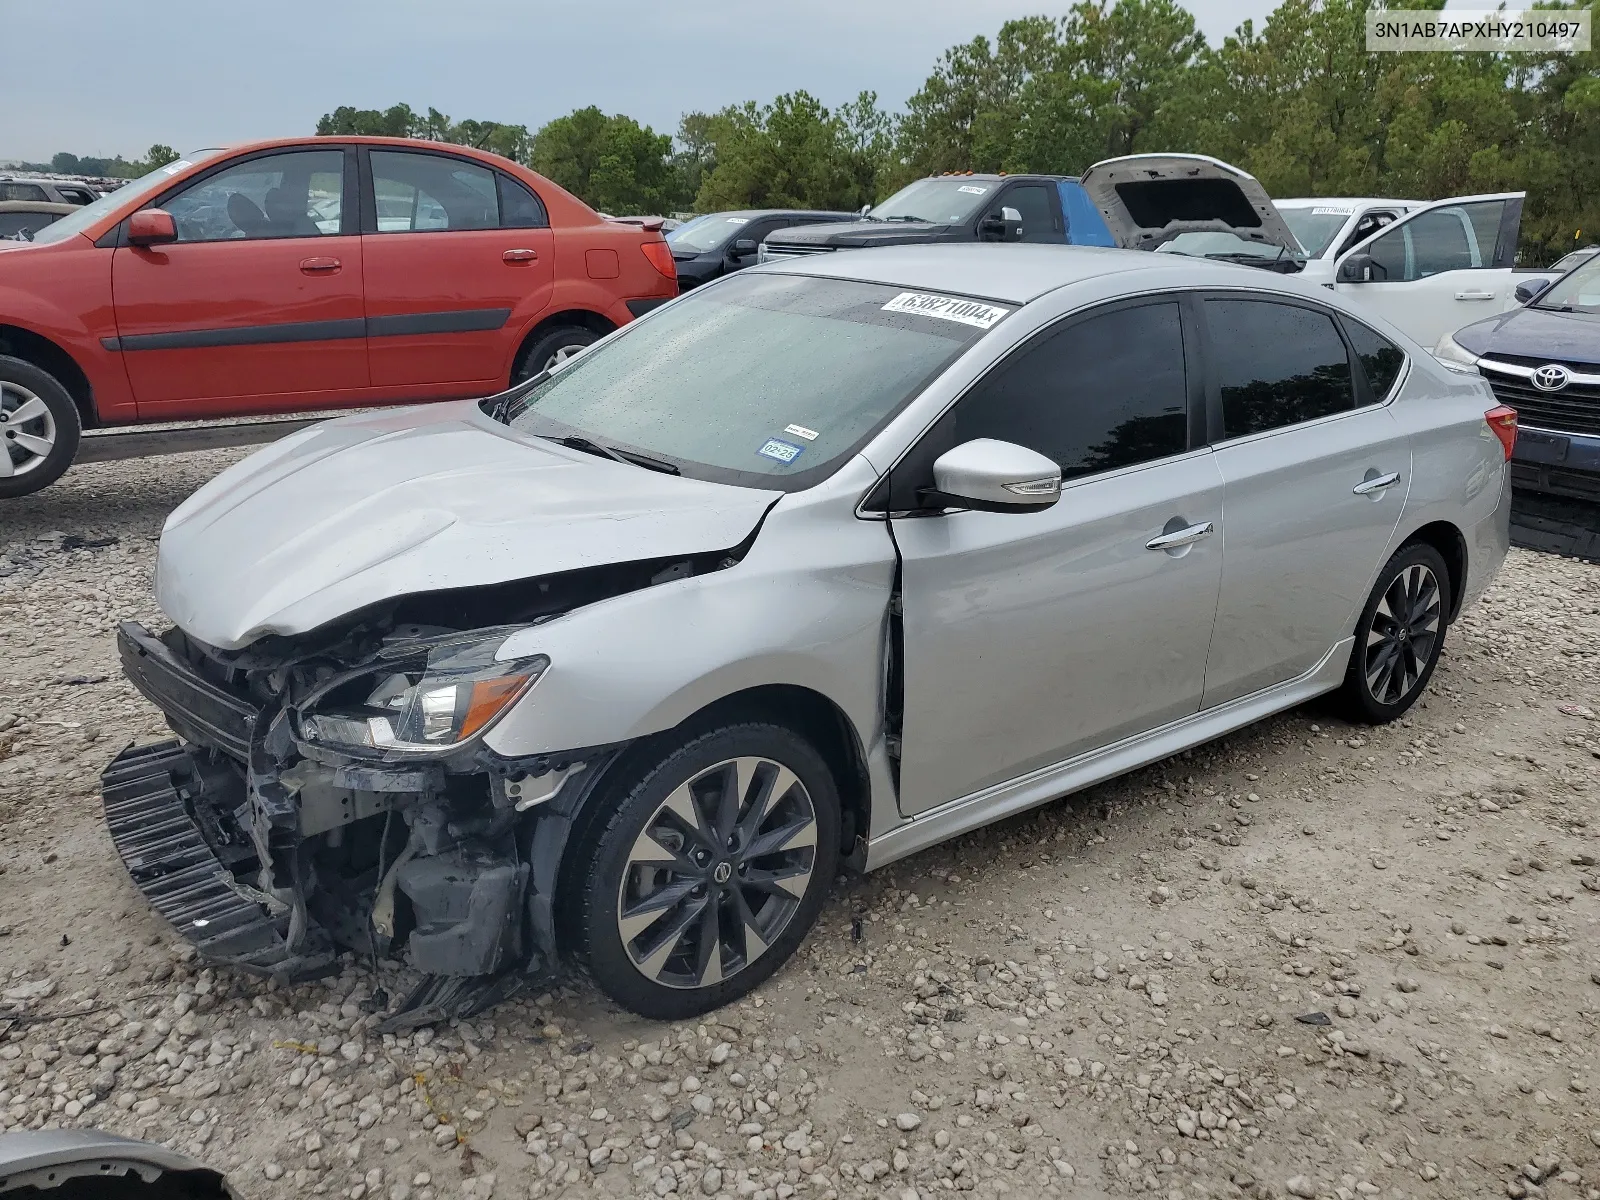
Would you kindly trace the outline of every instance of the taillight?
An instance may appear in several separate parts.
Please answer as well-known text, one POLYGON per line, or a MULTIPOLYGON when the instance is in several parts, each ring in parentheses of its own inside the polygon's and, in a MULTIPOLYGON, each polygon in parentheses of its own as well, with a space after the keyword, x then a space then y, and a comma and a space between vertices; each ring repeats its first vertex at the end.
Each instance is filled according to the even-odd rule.
POLYGON ((1505 459, 1509 460, 1512 456, 1517 435, 1518 414, 1515 409, 1502 405, 1485 412, 1485 419, 1490 429, 1503 445, 1505 459))
POLYGON ((676 280, 676 267, 670 247, 663 239, 642 242, 641 248, 645 256, 658 272, 670 279, 676 280))

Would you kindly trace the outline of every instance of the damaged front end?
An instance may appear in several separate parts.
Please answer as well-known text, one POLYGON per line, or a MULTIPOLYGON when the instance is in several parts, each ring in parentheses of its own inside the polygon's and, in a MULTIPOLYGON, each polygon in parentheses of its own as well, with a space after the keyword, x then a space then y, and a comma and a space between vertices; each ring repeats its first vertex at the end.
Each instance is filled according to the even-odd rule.
POLYGON ((552 904, 561 850, 573 817, 616 750, 605 748, 523 760, 502 758, 483 746, 481 734, 534 687, 550 663, 543 655, 499 661, 495 655, 507 635, 525 624, 460 631, 414 622, 392 606, 313 636, 265 639, 239 652, 205 647, 175 628, 159 636, 130 621, 117 632, 124 673, 163 712, 179 740, 125 750, 104 770, 102 786, 108 829, 130 875, 155 908, 207 958, 288 982, 329 973, 346 950, 366 961, 399 957, 425 977, 390 1018, 391 1029, 470 1014, 553 972, 556 954, 552 904))

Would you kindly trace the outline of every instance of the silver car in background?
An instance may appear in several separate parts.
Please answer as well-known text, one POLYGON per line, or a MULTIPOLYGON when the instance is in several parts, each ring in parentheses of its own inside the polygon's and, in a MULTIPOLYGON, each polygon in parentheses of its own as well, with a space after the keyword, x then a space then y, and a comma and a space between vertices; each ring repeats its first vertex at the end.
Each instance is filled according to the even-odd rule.
POLYGON ((502 397, 338 419, 293 436, 226 471, 171 514, 161 541, 156 592, 172 629, 121 628, 126 673, 166 715, 179 740, 125 751, 104 773, 107 820, 119 851, 152 903, 210 958, 290 979, 326 970, 340 952, 402 959, 423 978, 390 1017, 391 1027, 473 1011, 575 958, 618 1003, 655 1018, 687 1018, 745 994, 780 966, 808 932, 840 863, 868 870, 1334 691, 1365 721, 1396 719, 1426 687, 1451 622, 1498 569, 1508 545, 1507 460, 1516 425, 1479 376, 1460 374, 1327 291, 1245 267, 1127 251, 1027 245, 945 245, 859 251, 755 268, 691 292, 502 397))

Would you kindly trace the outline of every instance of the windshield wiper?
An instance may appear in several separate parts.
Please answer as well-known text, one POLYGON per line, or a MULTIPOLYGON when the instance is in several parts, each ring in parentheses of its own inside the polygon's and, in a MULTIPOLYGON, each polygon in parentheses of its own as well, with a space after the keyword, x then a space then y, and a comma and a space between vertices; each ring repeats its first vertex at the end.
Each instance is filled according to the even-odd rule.
POLYGON ((603 445, 580 435, 549 436, 548 439, 570 448, 618 462, 664 473, 676 475, 681 473, 677 467, 669 462, 646 455, 603 445))

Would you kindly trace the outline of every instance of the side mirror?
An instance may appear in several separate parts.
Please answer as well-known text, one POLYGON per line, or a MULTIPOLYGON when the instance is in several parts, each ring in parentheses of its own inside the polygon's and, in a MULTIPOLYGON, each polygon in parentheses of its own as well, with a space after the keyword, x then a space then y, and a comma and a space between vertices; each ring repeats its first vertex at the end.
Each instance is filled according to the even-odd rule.
POLYGON ((1370 282, 1387 280, 1387 269, 1368 253, 1357 253, 1348 256, 1339 264, 1338 277, 1339 282, 1370 282))
POLYGON ((1061 470, 1054 461, 1021 445, 992 439, 975 439, 957 446, 941 455, 933 464, 934 488, 921 490, 920 499, 932 505, 991 512, 1025 513, 1043 511, 1056 503, 1061 493, 1061 470))
POLYGON ((864 218, 870 213, 872 206, 871 204, 864 204, 858 211, 857 215, 864 218))
POLYGON ((159 209, 145 209, 133 213, 129 219, 127 238, 131 245, 145 247, 176 242, 178 237, 174 219, 167 211, 159 209))
POLYGON ((734 241, 731 248, 731 255, 736 258, 749 256, 757 253, 759 247, 755 240, 747 238, 742 238, 734 241))
POLYGON ((1023 227, 1021 213, 1010 205, 1001 208, 998 214, 992 212, 982 220, 979 229, 980 236, 986 240, 1009 242, 1019 241, 1022 237, 1023 227))
POLYGON ((1541 277, 1528 280, 1518 284, 1514 290, 1514 296, 1517 302, 1524 305, 1531 303, 1546 291, 1551 285, 1552 281, 1541 277))

